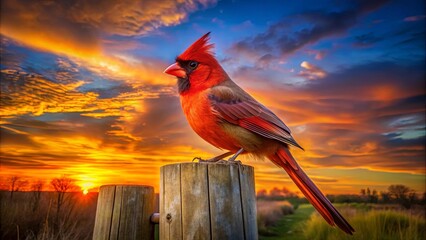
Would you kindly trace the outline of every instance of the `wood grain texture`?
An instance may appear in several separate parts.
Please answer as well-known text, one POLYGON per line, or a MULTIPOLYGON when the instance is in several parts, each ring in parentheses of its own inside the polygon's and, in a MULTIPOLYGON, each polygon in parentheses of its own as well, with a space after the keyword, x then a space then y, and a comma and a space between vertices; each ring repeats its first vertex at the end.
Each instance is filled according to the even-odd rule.
POLYGON ((101 186, 99 191, 95 223, 93 235, 93 240, 104 239, 109 239, 111 220, 114 206, 115 190, 115 186, 101 186))
POLYGON ((169 239, 184 240, 182 237, 182 219, 181 176, 181 167, 178 163, 174 165, 168 165, 160 168, 160 223, 159 227, 160 231, 159 235, 160 239, 165 240, 169 239))
POLYGON ((181 178, 182 210, 182 233, 185 239, 210 239, 210 222, 207 216, 209 216, 208 182, 207 173, 207 164, 183 164, 181 167, 181 178))
POLYGON ((242 203, 243 217, 244 225, 245 239, 250 240, 256 240, 258 235, 257 222, 256 196, 255 190, 254 185, 255 187, 254 171, 253 167, 243 165, 239 167, 239 174, 242 203))
POLYGON ((220 240, 233 239, 257 239, 256 207, 255 203, 254 172, 251 166, 232 164, 183 163, 163 166, 160 170, 160 240, 185 239, 216 239, 220 240))
MULTIPOLYGON (((141 228, 141 232, 142 234, 147 233, 149 233, 150 239, 154 240, 155 234, 155 226, 156 225, 151 222, 151 217, 155 210, 157 204, 156 203, 156 197, 155 192, 153 187, 149 188, 144 188, 142 192, 141 190, 141 195, 143 199, 143 203, 141 217, 142 217, 141 228)), ((142 235, 142 238, 145 239, 145 236, 142 235)))
POLYGON ((93 239, 95 240, 114 239, 145 239, 149 240, 154 239, 154 225, 150 223, 150 216, 154 211, 154 203, 155 195, 153 187, 149 186, 119 186, 110 185, 106 186, 101 186, 99 195, 93 239))
POLYGON ((118 239, 119 234, 120 220, 121 210, 122 190, 122 186, 116 186, 115 189, 114 206, 113 204, 112 216, 110 224, 110 234, 108 239, 118 239))
POLYGON ((211 214, 210 216, 211 224, 212 238, 213 240, 232 239, 236 240, 245 238, 244 233, 244 225, 242 213, 241 193, 240 189, 238 167, 237 165, 219 164, 211 164, 208 169, 209 189, 209 194, 211 214))

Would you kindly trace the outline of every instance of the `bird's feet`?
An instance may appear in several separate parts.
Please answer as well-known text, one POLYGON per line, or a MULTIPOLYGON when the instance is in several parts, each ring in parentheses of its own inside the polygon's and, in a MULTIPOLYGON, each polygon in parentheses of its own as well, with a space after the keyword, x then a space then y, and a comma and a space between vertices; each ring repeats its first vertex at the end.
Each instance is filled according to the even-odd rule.
POLYGON ((214 157, 210 159, 204 160, 202 158, 198 157, 193 158, 193 162, 194 161, 198 160, 199 163, 214 163, 231 164, 235 164, 242 165, 241 161, 236 160, 237 156, 243 152, 245 150, 242 148, 236 152, 232 157, 227 160, 229 161, 223 160, 223 159, 233 154, 232 152, 227 152, 218 156, 214 157))
POLYGON ((215 157, 210 159, 205 160, 200 157, 194 157, 192 162, 197 161, 200 163, 207 163, 224 164, 235 164, 242 165, 242 162, 237 160, 235 160, 231 158, 229 160, 219 159, 215 157))

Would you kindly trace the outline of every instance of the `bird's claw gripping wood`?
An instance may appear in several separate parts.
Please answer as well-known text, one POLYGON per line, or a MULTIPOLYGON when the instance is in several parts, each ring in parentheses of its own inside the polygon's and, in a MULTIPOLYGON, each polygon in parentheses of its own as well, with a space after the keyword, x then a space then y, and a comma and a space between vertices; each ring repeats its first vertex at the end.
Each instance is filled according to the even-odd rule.
POLYGON ((200 157, 194 157, 192 162, 197 161, 200 163, 207 163, 224 164, 235 164, 242 165, 242 162, 237 160, 228 159, 230 160, 228 160, 213 158, 205 160, 200 157))
POLYGON ((226 164, 233 163, 241 165, 242 164, 241 161, 237 161, 236 158, 237 158, 239 154, 240 154, 245 150, 242 148, 236 152, 232 157, 227 160, 224 160, 224 158, 228 156, 234 154, 231 152, 227 152, 218 156, 205 160, 200 157, 195 157, 194 156, 193 161, 197 161, 200 163, 219 163, 226 164))
POLYGON ((203 163, 215 163, 219 161, 224 159, 224 158, 233 154, 232 152, 227 152, 225 153, 212 158, 205 160, 200 157, 194 157, 193 160, 194 161, 198 160, 198 162, 203 163))
POLYGON ((221 160, 219 159, 217 159, 213 158, 205 160, 200 157, 194 157, 192 161, 195 162, 193 161, 198 161, 200 163, 216 163, 221 160))

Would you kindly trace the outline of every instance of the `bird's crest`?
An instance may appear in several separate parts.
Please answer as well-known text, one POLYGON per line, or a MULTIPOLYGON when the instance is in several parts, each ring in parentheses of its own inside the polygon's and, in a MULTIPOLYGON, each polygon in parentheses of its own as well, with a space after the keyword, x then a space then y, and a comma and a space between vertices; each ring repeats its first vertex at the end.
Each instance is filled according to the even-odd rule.
POLYGON ((210 37, 210 32, 208 32, 196 41, 183 52, 178 58, 184 60, 190 60, 199 59, 199 60, 213 57, 214 53, 211 51, 214 46, 214 44, 209 43, 210 37))

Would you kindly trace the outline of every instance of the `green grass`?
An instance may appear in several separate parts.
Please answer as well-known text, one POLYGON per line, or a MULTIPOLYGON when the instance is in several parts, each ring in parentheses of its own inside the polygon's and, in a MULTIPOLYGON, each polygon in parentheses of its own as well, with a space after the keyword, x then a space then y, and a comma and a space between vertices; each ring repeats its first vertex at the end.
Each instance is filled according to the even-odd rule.
POLYGON ((368 211, 348 206, 347 208, 341 208, 343 216, 348 216, 347 220, 349 221, 356 231, 353 236, 348 235, 336 228, 332 228, 317 214, 312 215, 310 219, 306 223, 304 230, 304 239, 321 240, 405 240, 421 240, 426 239, 426 229, 424 216, 410 214, 410 212, 394 210, 372 210, 368 211))
POLYGON ((262 240, 279 240, 283 239, 290 240, 296 240, 305 239, 303 232, 303 223, 309 219, 311 215, 314 211, 314 208, 309 204, 302 204, 297 209, 294 214, 287 215, 277 222, 275 226, 269 227, 265 232, 260 232, 259 239, 262 240))
POLYGON ((308 204, 300 205, 294 214, 285 216, 273 225, 259 232, 259 240, 276 240, 280 239, 293 240, 301 240, 305 239, 314 240, 421 240, 426 239, 426 228, 424 212, 424 207, 408 211, 404 211, 394 206, 382 205, 356 204, 352 203, 350 204, 336 204, 336 206, 356 230, 355 234, 352 236, 346 234, 338 228, 329 226, 323 218, 315 212, 314 208, 308 204))

